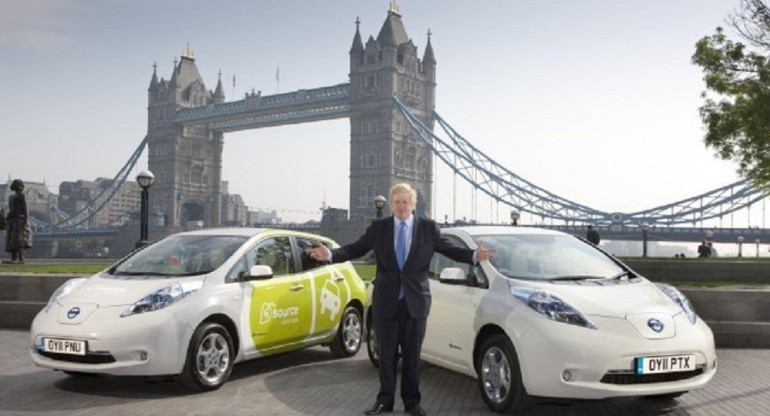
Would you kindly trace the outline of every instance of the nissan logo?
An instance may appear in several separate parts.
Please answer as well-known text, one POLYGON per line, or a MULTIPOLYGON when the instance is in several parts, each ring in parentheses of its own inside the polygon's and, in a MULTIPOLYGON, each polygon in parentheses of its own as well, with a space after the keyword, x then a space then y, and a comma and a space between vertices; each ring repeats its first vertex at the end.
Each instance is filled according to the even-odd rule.
POLYGON ((648 320, 647 324, 649 328, 658 333, 660 333, 664 328, 664 324, 660 321, 658 319, 652 318, 648 320))
POLYGON ((67 313, 67 317, 70 319, 73 319, 78 316, 81 311, 79 307, 75 306, 76 307, 72 307, 67 313))

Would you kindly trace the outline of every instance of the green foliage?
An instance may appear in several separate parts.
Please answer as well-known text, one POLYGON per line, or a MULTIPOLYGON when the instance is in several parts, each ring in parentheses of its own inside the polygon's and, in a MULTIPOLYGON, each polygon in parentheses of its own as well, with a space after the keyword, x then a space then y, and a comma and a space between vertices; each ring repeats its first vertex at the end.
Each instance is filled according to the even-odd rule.
POLYGON ((758 52, 749 50, 744 44, 728 39, 722 28, 717 28, 714 35, 704 37, 696 43, 696 51, 692 58, 693 63, 702 68, 707 91, 702 92, 704 103, 700 110, 700 115, 706 129, 704 140, 706 146, 714 149, 720 158, 737 162, 739 173, 748 179, 757 187, 770 188, 770 63, 767 57, 758 52))

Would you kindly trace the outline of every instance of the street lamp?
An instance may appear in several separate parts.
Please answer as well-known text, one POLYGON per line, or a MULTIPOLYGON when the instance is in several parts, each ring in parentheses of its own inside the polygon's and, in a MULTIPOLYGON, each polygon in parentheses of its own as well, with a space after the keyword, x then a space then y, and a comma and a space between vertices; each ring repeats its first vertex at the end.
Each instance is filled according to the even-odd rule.
POLYGON ((756 240, 755 238, 756 250, 756 257, 759 257, 760 241, 760 240, 758 237, 756 240))
POLYGON ((385 197, 381 195, 379 195, 375 197, 374 202, 375 207, 377 211, 376 215, 377 219, 382 218, 382 211, 387 201, 385 197))
POLYGON ((649 224, 647 222, 643 222, 641 225, 643 241, 643 252, 642 257, 647 257, 647 248, 648 236, 648 232, 650 228, 649 224))
POLYGON ((518 211, 514 210, 512 210, 510 214, 511 220, 511 224, 512 226, 516 226, 518 225, 518 221, 520 218, 520 214, 518 211))
POLYGON ((136 244, 136 248, 140 248, 144 246, 148 243, 149 204, 149 194, 148 189, 154 184, 154 175, 149 171, 144 170, 139 173, 136 178, 137 182, 142 189, 141 196, 140 230, 140 239, 136 244))
POLYGON ((739 236, 737 239, 738 243, 738 256, 739 258, 742 257, 742 245, 744 241, 744 237, 743 236, 739 236))

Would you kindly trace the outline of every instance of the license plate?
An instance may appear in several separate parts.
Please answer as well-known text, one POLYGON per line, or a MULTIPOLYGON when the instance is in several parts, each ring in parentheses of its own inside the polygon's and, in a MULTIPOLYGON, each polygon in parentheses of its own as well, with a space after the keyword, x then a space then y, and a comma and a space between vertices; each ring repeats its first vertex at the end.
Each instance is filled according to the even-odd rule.
POLYGON ((65 339, 51 338, 41 338, 41 349, 46 352, 75 355, 86 355, 87 349, 87 345, 86 341, 81 341, 65 339))
POLYGON ((637 375, 665 373, 689 371, 695 370, 695 355, 679 355, 675 356, 645 357, 637 357, 635 363, 635 371, 637 375))

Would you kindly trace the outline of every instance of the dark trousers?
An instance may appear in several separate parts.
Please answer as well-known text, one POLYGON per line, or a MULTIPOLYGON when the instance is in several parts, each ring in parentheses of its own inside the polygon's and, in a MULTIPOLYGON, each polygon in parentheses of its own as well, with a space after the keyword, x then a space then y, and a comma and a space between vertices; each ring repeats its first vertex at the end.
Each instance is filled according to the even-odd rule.
POLYGON ((399 302, 396 314, 392 319, 378 319, 375 315, 375 329, 379 346, 380 360, 379 374, 380 384, 380 390, 377 397, 377 402, 389 405, 394 404, 398 347, 401 346, 402 360, 401 396, 405 407, 409 408, 420 403, 421 399, 419 388, 420 353, 426 327, 426 319, 413 319, 409 313, 406 303, 402 298, 399 302))

